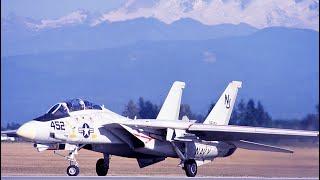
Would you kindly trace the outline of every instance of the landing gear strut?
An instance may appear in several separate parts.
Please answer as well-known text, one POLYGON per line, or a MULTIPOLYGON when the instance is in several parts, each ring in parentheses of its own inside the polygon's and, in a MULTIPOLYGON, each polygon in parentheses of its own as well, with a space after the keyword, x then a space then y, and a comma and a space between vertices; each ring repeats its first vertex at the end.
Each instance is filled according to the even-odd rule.
POLYGON ((75 154, 79 154, 77 153, 78 149, 79 148, 76 148, 69 153, 69 156, 65 157, 70 161, 70 166, 68 166, 67 170, 67 174, 70 176, 77 176, 79 174, 80 170, 78 166, 78 164, 75 157, 75 154))
POLYGON ((186 173, 187 176, 190 177, 195 177, 197 173, 197 165, 195 160, 194 159, 190 159, 184 162, 184 169, 186 173))
POLYGON ((185 151, 184 154, 174 142, 171 142, 174 148, 174 149, 181 160, 179 166, 181 166, 183 170, 185 170, 187 176, 190 177, 195 177, 197 173, 197 164, 195 160, 193 159, 189 159, 188 156, 188 151, 187 144, 184 144, 185 151))
POLYGON ((96 172, 98 176, 106 176, 108 172, 110 160, 110 158, 109 154, 105 154, 104 152, 104 158, 101 158, 97 161, 96 166, 96 172))
POLYGON ((77 146, 76 145, 74 149, 70 151, 68 156, 65 156, 61 154, 59 154, 54 151, 55 154, 61 156, 65 158, 69 161, 70 161, 70 166, 68 166, 67 170, 67 174, 70 176, 77 176, 79 174, 80 170, 78 166, 78 164, 75 157, 75 154, 78 154, 78 150, 80 150, 84 145, 80 146, 81 147, 77 146))

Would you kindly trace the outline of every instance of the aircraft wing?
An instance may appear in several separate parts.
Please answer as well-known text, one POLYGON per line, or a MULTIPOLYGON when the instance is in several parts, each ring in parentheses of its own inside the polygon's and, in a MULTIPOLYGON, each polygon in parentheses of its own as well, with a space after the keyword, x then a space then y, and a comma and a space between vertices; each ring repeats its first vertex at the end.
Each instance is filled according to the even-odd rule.
POLYGON ((121 124, 129 126, 140 127, 144 127, 156 129, 165 129, 169 128, 176 129, 187 129, 191 124, 195 123, 195 120, 184 121, 180 120, 172 121, 173 120, 156 119, 158 120, 152 119, 137 119, 135 120, 130 120, 123 122, 121 122, 121 124))
POLYGON ((271 128, 253 127, 238 126, 226 125, 221 125, 199 124, 194 124, 189 127, 187 132, 194 134, 203 140, 212 141, 228 141, 247 140, 247 141, 254 140, 277 139, 300 138, 308 138, 315 137, 319 136, 319 132, 313 131, 296 130, 282 129, 271 128))

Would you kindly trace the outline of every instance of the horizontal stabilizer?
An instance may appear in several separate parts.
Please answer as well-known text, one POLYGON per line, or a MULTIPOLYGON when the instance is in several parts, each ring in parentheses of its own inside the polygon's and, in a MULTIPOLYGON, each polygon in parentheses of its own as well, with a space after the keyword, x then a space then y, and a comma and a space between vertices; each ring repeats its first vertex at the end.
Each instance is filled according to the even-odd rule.
POLYGON ((263 151, 276 152, 289 153, 293 153, 293 151, 279 147, 263 144, 247 141, 241 140, 240 141, 236 141, 232 142, 233 144, 239 148, 250 150, 263 151))
POLYGON ((157 158, 147 158, 141 159, 143 158, 137 158, 138 163, 140 168, 143 168, 150 165, 160 162, 166 159, 164 158, 166 157, 159 157, 157 158))
POLYGON ((251 141, 271 139, 315 139, 319 137, 319 132, 315 131, 294 130, 290 129, 265 128, 261 127, 239 126, 231 125, 225 125, 227 126, 220 125, 220 126, 205 124, 201 124, 195 123, 197 124, 192 124, 189 128, 187 132, 192 133, 199 137, 200 139, 208 141, 233 141, 242 140, 251 141))

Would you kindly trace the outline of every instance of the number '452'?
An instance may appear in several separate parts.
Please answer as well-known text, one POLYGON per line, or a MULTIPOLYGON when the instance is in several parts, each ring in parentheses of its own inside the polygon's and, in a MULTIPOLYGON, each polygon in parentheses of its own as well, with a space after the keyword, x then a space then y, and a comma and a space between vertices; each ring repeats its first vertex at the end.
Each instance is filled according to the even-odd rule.
POLYGON ((51 127, 55 130, 65 130, 64 123, 63 121, 51 121, 51 127))

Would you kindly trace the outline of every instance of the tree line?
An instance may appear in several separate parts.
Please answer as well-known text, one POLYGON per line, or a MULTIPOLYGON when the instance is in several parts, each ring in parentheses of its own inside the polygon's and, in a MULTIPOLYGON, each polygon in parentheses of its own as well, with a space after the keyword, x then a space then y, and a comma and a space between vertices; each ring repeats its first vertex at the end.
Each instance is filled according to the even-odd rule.
MULTIPOLYGON (((250 99, 246 102, 245 100, 241 99, 239 103, 235 105, 230 120, 229 124, 232 125, 263 127, 283 128, 290 129, 315 130, 319 131, 319 105, 316 106, 316 113, 310 113, 306 115, 301 119, 284 119, 286 120, 277 119, 273 120, 270 114, 266 111, 264 107, 260 101, 256 102, 252 99, 250 99)), ((144 100, 141 96, 136 104, 133 100, 129 100, 122 114, 122 115, 132 119, 136 118, 141 119, 155 119, 160 111, 161 106, 154 104, 148 100, 144 100)), ((209 114, 213 107, 214 107, 215 103, 211 103, 208 109, 206 116, 199 114, 193 113, 190 105, 186 104, 181 104, 179 118, 180 120, 183 116, 187 116, 190 119, 195 120, 199 123, 202 123, 207 115, 209 114)))
MULTIPOLYGON (((279 119, 272 119, 271 115, 266 111, 260 101, 256 102, 252 99, 250 99, 247 101, 241 99, 239 103, 235 105, 230 120, 229 124, 232 125, 248 126, 265 127, 292 129, 310 130, 319 131, 319 103, 316 107, 316 112, 307 114, 303 118, 299 119, 287 119, 283 120, 279 119)), ((122 115, 129 118, 134 119, 134 118, 141 119, 155 119, 160 111, 161 106, 153 103, 149 100, 145 100, 143 97, 139 97, 137 103, 130 99, 125 106, 122 115)), ((187 116, 189 119, 196 120, 201 124, 214 106, 216 104, 212 102, 208 108, 208 112, 205 117, 201 114, 193 113, 190 105, 186 104, 181 104, 179 118, 180 120, 183 116, 187 116)), ((1 130, 17 129, 21 125, 13 122, 7 124, 6 127, 1 126, 1 130)))

